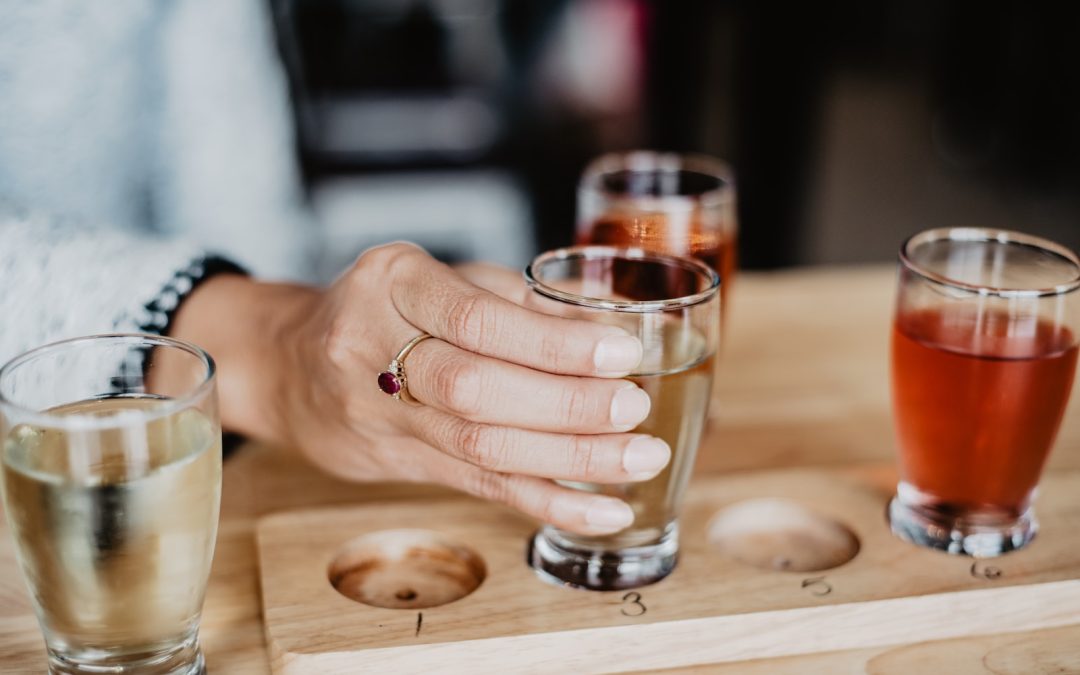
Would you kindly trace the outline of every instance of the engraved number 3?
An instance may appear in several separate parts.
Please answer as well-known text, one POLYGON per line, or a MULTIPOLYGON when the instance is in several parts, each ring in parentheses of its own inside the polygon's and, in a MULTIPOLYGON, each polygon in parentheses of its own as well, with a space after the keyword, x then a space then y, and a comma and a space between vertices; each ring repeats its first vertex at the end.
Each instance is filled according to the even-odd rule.
POLYGON ((624 616, 633 617, 641 616, 646 613, 647 609, 642 600, 642 596, 637 592, 628 592, 622 598, 624 606, 619 610, 624 616))

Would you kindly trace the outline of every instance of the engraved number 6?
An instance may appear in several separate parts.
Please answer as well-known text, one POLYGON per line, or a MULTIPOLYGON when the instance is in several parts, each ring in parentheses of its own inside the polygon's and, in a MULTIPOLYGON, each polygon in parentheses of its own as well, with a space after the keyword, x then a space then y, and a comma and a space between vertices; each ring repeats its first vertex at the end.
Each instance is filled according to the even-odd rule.
POLYGON ((1002 570, 997 567, 989 565, 980 570, 978 567, 978 561, 972 563, 970 569, 970 573, 972 577, 993 581, 999 579, 1003 574, 1002 570))

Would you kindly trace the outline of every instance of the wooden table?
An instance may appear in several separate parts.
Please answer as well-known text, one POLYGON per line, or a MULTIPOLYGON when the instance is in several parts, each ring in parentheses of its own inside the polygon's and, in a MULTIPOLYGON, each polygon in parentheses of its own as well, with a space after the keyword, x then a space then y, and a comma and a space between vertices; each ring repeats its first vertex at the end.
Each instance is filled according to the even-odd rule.
MULTIPOLYGON (((891 265, 742 274, 735 285, 708 434, 701 450, 698 472, 724 472, 803 465, 834 465, 888 477, 894 444, 888 405, 888 330, 895 282, 891 265)), ((303 507, 369 501, 426 500, 446 498, 454 493, 433 486, 350 485, 325 477, 287 451, 250 445, 231 458, 225 466, 221 525, 201 633, 211 672, 232 675, 269 672, 261 624, 253 528, 256 518, 270 512, 303 507)), ((975 673, 1080 673, 1080 607, 1076 626, 1051 630, 917 644, 688 669, 719 674, 871 673, 885 675, 924 672, 975 673)), ((0 533, 0 673, 40 673, 45 671, 44 646, 16 565, 10 537, 0 533)), ((1074 395, 1049 468, 1080 468, 1080 396, 1074 395)))

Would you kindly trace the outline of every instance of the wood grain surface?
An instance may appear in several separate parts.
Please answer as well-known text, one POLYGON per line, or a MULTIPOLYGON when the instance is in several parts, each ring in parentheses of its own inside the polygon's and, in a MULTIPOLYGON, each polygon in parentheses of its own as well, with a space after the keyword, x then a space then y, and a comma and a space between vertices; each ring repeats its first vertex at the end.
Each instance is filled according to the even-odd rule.
MULTIPOLYGON (((698 475, 782 467, 815 466, 852 468, 887 489, 894 444, 888 404, 888 336, 895 277, 891 265, 741 274, 734 289, 708 433, 700 454, 698 475)), ((248 446, 227 462, 224 473, 222 520, 201 632, 211 674, 269 673, 269 658, 263 635, 254 531, 258 516, 292 509, 377 502, 387 505, 454 498, 453 492, 429 486, 351 485, 323 476, 287 450, 248 446)), ((1076 607, 1077 626, 1013 633, 1000 637, 970 637, 693 668, 684 672, 735 673, 868 673, 883 675, 915 673, 1080 673, 1080 609, 1076 607)), ((44 646, 5 530, 0 537, 0 673, 44 673, 44 646)), ((1080 469, 1080 396, 1073 396, 1049 468, 1080 469)), ((1072 534, 1073 545, 1080 545, 1080 535, 1072 534)))
POLYGON ((388 510, 376 505, 294 511, 263 517, 257 528, 263 606, 275 674, 316 675, 357 672, 429 673, 451 663, 469 673, 625 672, 637 668, 712 663, 1067 625, 1076 622, 1080 601, 1080 550, 1071 534, 1080 529, 1080 471, 1053 471, 1044 478, 1039 506, 1043 535, 1025 550, 991 561, 977 561, 914 547, 892 537, 882 519, 890 493, 862 475, 843 469, 779 469, 726 476, 698 477, 682 510, 680 562, 674 573, 660 583, 626 592, 591 593, 540 583, 524 562, 526 542, 536 525, 511 511, 474 502, 411 504, 388 510), (803 530, 788 534, 773 507, 769 518, 759 522, 747 506, 780 504, 804 512, 808 522, 830 522, 849 529, 861 547, 828 569, 792 571, 785 561, 829 540, 807 541, 803 530), (375 607, 343 597, 327 582, 329 562, 358 538, 366 544, 356 570, 371 580, 365 597, 409 599, 417 607, 375 607), (708 534, 718 512, 770 536, 735 541, 770 548, 764 569, 737 560, 738 546, 721 548, 708 534), (471 594, 441 594, 441 589, 461 590, 452 562, 461 548, 484 560, 487 576, 471 594), (437 600, 459 598, 440 606, 422 607, 427 593, 437 600))

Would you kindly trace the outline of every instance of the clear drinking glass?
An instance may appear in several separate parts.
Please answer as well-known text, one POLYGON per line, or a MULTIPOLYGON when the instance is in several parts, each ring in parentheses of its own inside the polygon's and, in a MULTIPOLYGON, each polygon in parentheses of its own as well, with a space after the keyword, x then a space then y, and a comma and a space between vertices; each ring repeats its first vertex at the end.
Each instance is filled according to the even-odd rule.
POLYGON ((124 673, 184 675, 205 672, 197 631, 215 543, 221 488, 221 436, 212 359, 198 347, 168 338, 145 335, 102 335, 59 342, 25 353, 0 368, 0 469, 5 509, 18 557, 46 642, 51 674, 124 673))
POLYGON ((539 255, 525 271, 531 289, 529 305, 547 313, 620 326, 640 339, 644 348, 643 361, 629 378, 648 393, 652 401, 651 413, 634 431, 665 439, 672 451, 671 463, 658 476, 643 482, 619 484, 565 483, 575 488, 618 497, 632 506, 636 519, 631 527, 609 536, 583 536, 545 525, 532 540, 529 556, 532 567, 545 578, 576 587, 598 590, 626 589, 656 582, 671 572, 676 563, 678 548, 677 515, 693 466, 710 401, 714 359, 719 339, 720 278, 712 269, 696 260, 609 247, 589 246, 560 249, 539 255))
POLYGON ((1025 546, 1034 536, 1038 526, 1031 506, 1036 487, 1064 413, 1076 369, 1080 320, 1080 264, 1075 254, 1050 241, 1014 232, 977 228, 930 229, 905 241, 899 255, 899 289, 892 340, 892 393, 899 452, 900 483, 889 509, 891 528, 899 537, 927 547, 976 556, 992 556, 1025 546))
POLYGON ((736 194, 733 173, 725 163, 712 157, 640 150, 604 155, 594 160, 583 173, 578 190, 577 243, 641 248, 652 252, 698 258, 718 272, 721 279, 722 309, 726 306, 737 263, 736 249, 737 231, 736 194))

